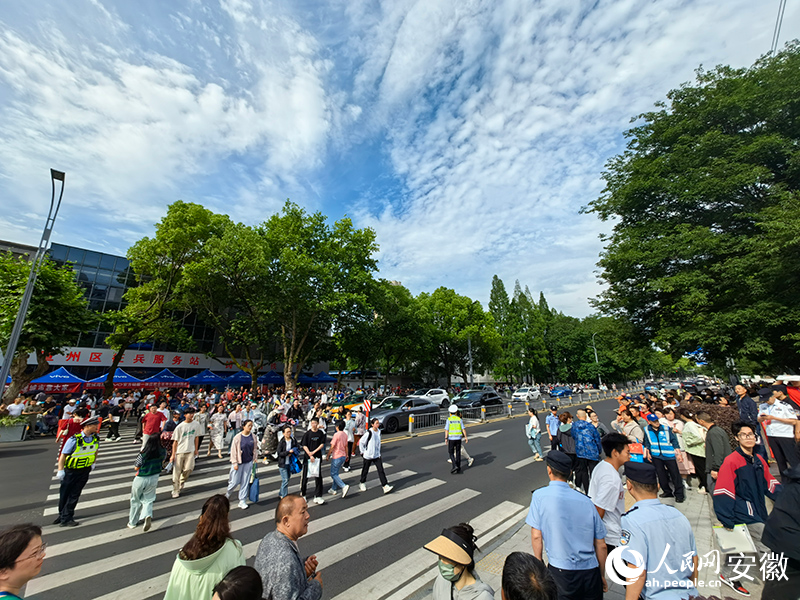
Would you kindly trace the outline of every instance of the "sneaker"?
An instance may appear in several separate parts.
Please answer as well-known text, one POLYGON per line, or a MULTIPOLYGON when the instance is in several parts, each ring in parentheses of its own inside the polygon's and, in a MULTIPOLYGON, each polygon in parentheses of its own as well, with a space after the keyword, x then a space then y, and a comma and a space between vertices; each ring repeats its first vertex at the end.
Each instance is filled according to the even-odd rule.
POLYGON ((349 490, 350 486, 346 484, 342 490, 342 493, 341 497, 344 498, 347 494, 349 490))
POLYGON ((148 516, 144 519, 143 531, 146 532, 150 530, 151 529, 152 521, 152 517, 148 516))
POLYGON ((468 466, 470 467, 472 466, 474 462, 474 458, 471 457, 468 462, 468 466))
POLYGON ((337 491, 333 489, 329 489, 328 494, 333 496, 337 495, 338 492, 337 491))
POLYGON ((131 525, 129 522, 127 525, 128 530, 129 529, 135 529, 136 527, 136 525, 131 525))
POLYGON ((69 520, 71 521, 63 522, 59 525, 62 527, 74 527, 79 525, 79 523, 73 520, 69 520))
POLYGON ((247 503, 243 501, 241 501, 238 503, 238 507, 241 509, 247 509, 248 507, 247 503))
POLYGON ((180 494, 175 492, 174 491, 171 495, 172 498, 178 498, 180 494))
POLYGON ((707 492, 705 488, 698 488, 697 491, 698 494, 703 494, 703 495, 707 494, 707 492))
POLYGON ((452 464, 452 463, 451 459, 448 459, 447 462, 452 464))
POLYGON ((350 472, 351 468, 349 467, 343 467, 343 471, 346 472, 350 472))
POLYGON ((724 576, 720 574, 719 579, 726 585, 741 595, 746 596, 750 596, 750 592, 745 588, 741 584, 739 581, 732 581, 724 576))
POLYGON ((385 485, 384 487, 383 485, 383 490, 384 494, 388 494, 389 493, 393 490, 393 486, 389 485, 385 485))
POLYGON ((60 525, 61 523, 61 517, 59 516, 53 521, 53 525, 60 525))
POLYGON ((367 488, 365 484, 366 483, 359 483, 359 487, 360 491, 364 492, 368 489, 367 488))
POLYGON ((324 504, 324 499, 320 497, 315 497, 313 500, 314 503, 320 505, 324 504))

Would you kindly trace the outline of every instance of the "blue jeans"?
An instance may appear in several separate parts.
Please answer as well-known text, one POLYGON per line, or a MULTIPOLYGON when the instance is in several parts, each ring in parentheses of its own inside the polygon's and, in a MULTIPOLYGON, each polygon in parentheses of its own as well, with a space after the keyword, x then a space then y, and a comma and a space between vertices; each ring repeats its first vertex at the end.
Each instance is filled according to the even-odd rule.
POLYGON ((288 466, 279 466, 279 470, 281 478, 281 484, 279 493, 279 497, 282 498, 288 495, 288 489, 290 477, 290 472, 288 466))
POLYGON ((347 457, 346 456, 332 460, 331 465, 330 472, 333 484, 331 488, 333 490, 343 489, 345 485, 341 478, 339 476, 339 472, 347 457))
POLYGON ((536 433, 534 438, 528 437, 528 443, 531 448, 533 453, 541 457, 543 454, 540 441, 541 437, 541 433, 536 433))

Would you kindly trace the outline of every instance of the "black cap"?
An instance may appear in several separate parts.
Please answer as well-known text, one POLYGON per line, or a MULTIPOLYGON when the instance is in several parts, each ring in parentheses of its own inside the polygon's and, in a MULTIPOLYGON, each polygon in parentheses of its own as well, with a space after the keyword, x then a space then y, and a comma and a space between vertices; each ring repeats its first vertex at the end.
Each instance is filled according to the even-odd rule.
POLYGON ((769 386, 767 387, 763 387, 758 390, 758 395, 762 397, 767 397, 771 396, 772 392, 772 388, 773 387, 769 386))
POLYGON ((624 464, 624 472, 626 477, 632 481, 640 483, 653 485, 657 483, 656 469, 651 463, 640 463, 632 461, 629 461, 624 464))
POLYGON ((572 461, 568 455, 561 451, 555 450, 551 450, 545 457, 547 464, 554 470, 560 473, 569 474, 572 470, 572 461))
POLYGON ((550 410, 558 410, 558 407, 555 405, 551 405, 550 408, 550 410))
POLYGON ((787 386, 782 384, 773 384, 770 388, 772 392, 777 391, 787 394, 787 386))

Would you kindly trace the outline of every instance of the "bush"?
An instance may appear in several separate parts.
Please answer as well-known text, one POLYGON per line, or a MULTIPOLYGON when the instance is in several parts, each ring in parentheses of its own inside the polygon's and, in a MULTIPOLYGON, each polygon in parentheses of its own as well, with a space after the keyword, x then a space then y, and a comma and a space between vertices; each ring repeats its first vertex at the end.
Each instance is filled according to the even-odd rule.
POLYGON ((11 427, 28 423, 28 418, 21 416, 16 417, 12 416, 4 416, 0 418, 0 427, 11 427))

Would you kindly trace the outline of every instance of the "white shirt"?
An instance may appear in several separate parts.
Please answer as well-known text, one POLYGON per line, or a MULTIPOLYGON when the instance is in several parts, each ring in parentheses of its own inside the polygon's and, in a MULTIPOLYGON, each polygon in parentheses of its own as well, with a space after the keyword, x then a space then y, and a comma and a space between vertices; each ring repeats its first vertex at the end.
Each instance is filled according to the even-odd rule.
POLYGON ((608 545, 620 546, 621 524, 621 516, 625 511, 624 493, 625 489, 618 471, 609 463, 603 459, 592 471, 588 494, 595 506, 604 509, 605 513, 602 519, 607 531, 605 540, 608 545))
POLYGON ((184 421, 177 426, 173 433, 172 440, 178 442, 177 449, 177 454, 190 453, 195 453, 195 440, 197 436, 203 434, 201 427, 197 422, 188 422, 184 421))
MULTIPOLYGON (((170 413, 169 409, 165 407, 166 408, 161 409, 157 409, 157 412, 164 414, 164 415, 168 420, 170 417, 170 413)), ((163 424, 162 427, 163 429, 163 424)))
MULTIPOLYGON (((772 405, 766 403, 760 404, 759 415, 765 415, 788 419, 797 419, 797 415, 792 407, 788 404, 780 400, 776 400, 772 405)), ((794 438, 794 425, 783 423, 775 421, 771 421, 766 427, 766 432, 768 437, 794 438)))
POLYGON ((11 403, 13 404, 8 405, 7 409, 10 416, 16 417, 20 416, 24 409, 24 403, 15 404, 11 403))
POLYGON ((77 406, 76 404, 69 404, 68 402, 68 404, 64 406, 63 413, 63 418, 68 418, 76 410, 77 406))
POLYGON ((529 437, 533 437, 530 434, 534 434, 540 432, 540 424, 539 420, 537 416, 533 416, 529 418, 528 430, 529 428, 529 437))

